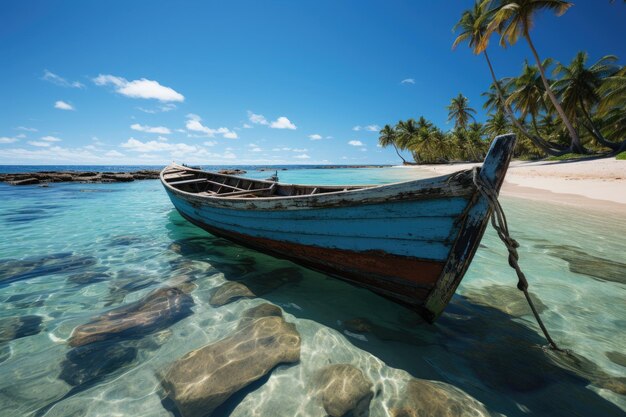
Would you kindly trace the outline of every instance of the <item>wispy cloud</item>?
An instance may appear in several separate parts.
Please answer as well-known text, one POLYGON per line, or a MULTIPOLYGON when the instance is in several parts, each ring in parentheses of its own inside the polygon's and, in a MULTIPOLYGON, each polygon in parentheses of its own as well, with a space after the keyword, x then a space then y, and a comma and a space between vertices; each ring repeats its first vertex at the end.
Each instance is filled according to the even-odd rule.
POLYGON ((412 78, 406 78, 408 79, 403 79, 401 82, 401 84, 415 84, 415 80, 412 78))
POLYGON ((281 116, 270 124, 270 128, 279 129, 288 129, 293 130, 297 129, 296 125, 291 122, 287 117, 283 116, 281 116))
POLYGON ((248 111, 248 118, 251 123, 256 124, 265 125, 269 125, 269 123, 264 116, 260 114, 256 114, 251 111, 248 111))
POLYGON ((225 127, 221 127, 217 129, 213 129, 203 125, 201 122, 202 119, 198 115, 194 114, 188 114, 187 117, 186 128, 191 131, 203 133, 205 135, 209 137, 213 137, 217 134, 221 134, 224 138, 231 139, 237 139, 238 137, 237 133, 225 127))
POLYGON ((4 144, 13 143, 17 141, 18 141, 18 139, 13 137, 0 137, 0 144, 4 144))
POLYGON ((59 138, 54 136, 43 136, 45 137, 41 137, 41 140, 48 142, 59 142, 63 140, 59 138))
POLYGON ((310 134, 312 135, 308 135, 309 139, 314 140, 319 140, 323 139, 321 135, 317 134, 310 134))
POLYGON ((46 69, 42 78, 43 80, 48 81, 56 85, 64 87, 75 88, 85 88, 84 84, 77 81, 69 81, 62 77, 46 69))
POLYGON ((137 107, 137 109, 145 113, 152 114, 160 113, 164 112, 168 112, 176 109, 177 107, 175 104, 171 103, 165 103, 167 104, 160 105, 154 108, 148 109, 141 107, 137 107))
POLYGON ((162 85, 156 81, 143 78, 137 80, 129 81, 122 77, 111 75, 105 75, 101 74, 92 80, 97 86, 113 85, 116 92, 125 96, 133 98, 154 99, 164 102, 184 102, 184 96, 173 89, 162 85))
POLYGON ((302 154, 294 156, 294 158, 299 159, 310 159, 310 156, 306 154, 302 154))
POLYGON ((125 155, 120 152, 115 150, 112 150, 105 153, 104 156, 109 157, 119 158, 120 157, 124 157, 125 155))
POLYGON ((168 128, 163 126, 158 126, 154 127, 135 123, 130 126, 131 129, 138 131, 149 133, 166 134, 170 134, 171 132, 172 131, 168 128))
POLYGON ((348 142, 349 145, 358 147, 363 146, 364 146, 362 142, 358 140, 352 140, 348 142))
POLYGON ((52 145, 48 142, 42 141, 28 141, 27 143, 33 146, 40 147, 49 147, 52 145))
POLYGON ((246 123, 244 123, 242 127, 245 129, 251 129, 252 127, 252 126, 246 123))
POLYGON ((19 126, 14 129, 18 130, 32 132, 36 132, 39 130, 31 127, 19 126))
POLYGON ((66 102, 59 100, 60 101, 56 101, 54 105, 54 108, 62 110, 75 110, 75 108, 70 104, 66 102))
POLYGON ((370 124, 372 125, 367 125, 364 129, 364 130, 373 132, 377 132, 380 131, 380 127, 379 126, 375 124, 370 124))
POLYGON ((353 127, 352 130, 354 131, 358 131, 362 130, 362 127, 359 125, 357 125, 353 127))

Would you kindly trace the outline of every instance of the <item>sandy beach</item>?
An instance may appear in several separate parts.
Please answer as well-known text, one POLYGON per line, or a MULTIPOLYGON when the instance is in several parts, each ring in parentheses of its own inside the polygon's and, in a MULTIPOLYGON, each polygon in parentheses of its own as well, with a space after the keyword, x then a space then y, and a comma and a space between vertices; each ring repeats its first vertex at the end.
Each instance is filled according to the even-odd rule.
MULTIPOLYGON (((544 201, 612 212, 626 213, 626 161, 617 160, 613 158, 569 162, 559 161, 540 161, 534 162, 512 161, 501 192, 503 195, 544 201)), ((409 168, 427 171, 436 175, 444 175, 462 169, 467 169, 479 164, 447 164, 443 165, 428 165, 411 167, 409 168)))

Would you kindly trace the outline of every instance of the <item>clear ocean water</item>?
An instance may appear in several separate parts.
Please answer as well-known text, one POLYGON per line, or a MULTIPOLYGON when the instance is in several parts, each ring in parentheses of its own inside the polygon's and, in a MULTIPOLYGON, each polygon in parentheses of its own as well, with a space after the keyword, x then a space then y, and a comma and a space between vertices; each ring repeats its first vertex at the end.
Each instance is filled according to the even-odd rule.
MULTIPOLYGON (((231 397, 213 415, 252 416, 326 416, 320 403, 309 392, 314 372, 329 363, 348 363, 357 366, 373 384, 376 393, 370 405, 370 416, 392 416, 391 406, 410 378, 438 381, 443 390, 433 399, 425 392, 422 402, 441 401, 440 395, 463 399, 461 405, 444 415, 490 415, 525 416, 624 416, 626 404, 626 213, 610 214, 512 198, 502 198, 513 234, 520 242, 521 263, 546 323, 556 341, 576 354, 574 359, 542 350, 544 341, 516 286, 516 277, 507 264, 505 248, 489 228, 469 271, 446 312, 435 325, 422 324, 415 314, 374 294, 329 277, 218 239, 186 222, 175 211, 158 181, 141 181, 124 184, 52 184, 46 188, 35 186, 13 187, 0 183, 0 416, 173 416, 164 402, 159 376, 168 365, 188 352, 232 334, 243 311, 266 301, 282 308, 303 339, 299 364, 277 366, 270 374, 231 397), (114 308, 131 303, 183 273, 196 277, 192 311, 183 317, 115 340, 101 352, 80 352, 67 345, 74 328, 114 308), (213 308, 208 302, 214 288, 232 279, 247 282, 276 275, 284 277, 261 296, 213 308)), ((331 184, 385 183, 415 178, 420 171, 397 168, 364 169, 291 169, 279 172, 281 182, 331 184)), ((266 178, 269 172, 249 171, 250 177, 266 178)))

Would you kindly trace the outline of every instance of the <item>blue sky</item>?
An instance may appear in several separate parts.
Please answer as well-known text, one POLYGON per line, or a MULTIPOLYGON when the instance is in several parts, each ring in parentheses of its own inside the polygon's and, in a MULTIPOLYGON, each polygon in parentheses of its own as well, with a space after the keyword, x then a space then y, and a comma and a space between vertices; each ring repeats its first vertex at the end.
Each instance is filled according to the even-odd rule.
MULTIPOLYGON (((471 7, 472 1, 217 1, 110 1, 104 2, 3 0, 0 4, 0 91, 0 164, 162 164, 172 161, 208 164, 343 164, 398 163, 394 151, 376 147, 378 127, 406 118, 424 116, 448 130, 446 104, 461 91, 484 119, 481 94, 491 82, 484 59, 473 55, 464 45, 452 52, 453 27, 463 10, 471 7)), ((626 18, 626 7, 621 1, 580 0, 562 17, 542 13, 532 34, 540 54, 567 63, 579 49, 588 51, 593 62, 605 54, 616 54, 623 65, 626 49, 623 29, 626 18)), ((523 40, 507 50, 497 47, 494 37, 490 51, 498 77, 516 75, 530 53, 523 40)))

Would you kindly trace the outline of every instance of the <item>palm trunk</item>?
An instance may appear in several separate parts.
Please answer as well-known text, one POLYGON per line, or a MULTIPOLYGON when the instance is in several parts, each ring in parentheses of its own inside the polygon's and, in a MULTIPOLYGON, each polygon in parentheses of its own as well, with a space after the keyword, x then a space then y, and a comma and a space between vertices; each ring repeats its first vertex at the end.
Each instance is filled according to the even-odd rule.
POLYGON ((392 144, 397 154, 403 162, 403 164, 406 164, 407 162, 402 156, 399 151, 396 145, 394 144, 392 144))
POLYGON ((582 100, 579 100, 579 102, 582 112, 589 123, 591 128, 590 130, 592 134, 597 141, 601 145, 609 148, 614 151, 619 149, 622 144, 618 143, 611 142, 606 139, 596 127, 595 124, 586 109, 582 100))
POLYGON ((525 136, 536 146, 548 155, 554 156, 558 156, 564 153, 562 150, 553 149, 551 145, 546 141, 536 136, 531 135, 521 124, 514 114, 512 110, 505 100, 499 83, 496 77, 489 57, 485 48, 483 53, 488 64, 489 68, 494 84, 496 87, 496 91, 506 114, 508 115, 512 122, 524 136, 525 136))
POLYGON ((562 121, 570 134, 571 140, 570 151, 577 153, 586 153, 586 150, 583 146, 577 133, 556 97, 551 89, 547 80, 543 66, 529 34, 528 30, 524 30, 524 35, 536 60, 541 77, 547 94, 554 106, 562 121))

